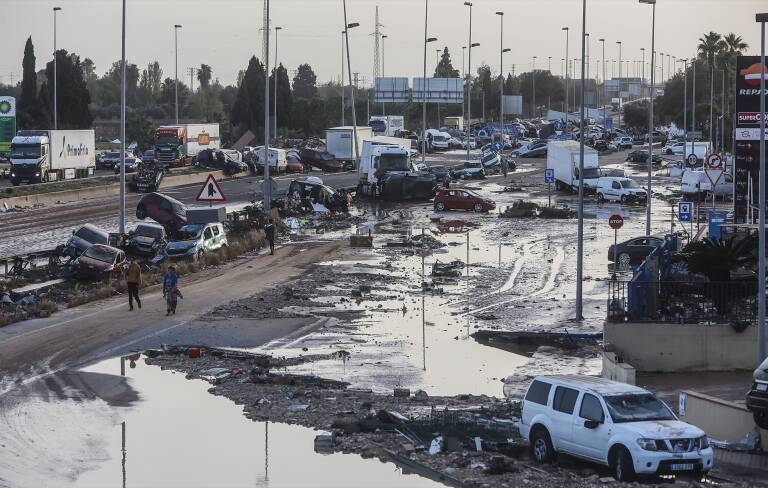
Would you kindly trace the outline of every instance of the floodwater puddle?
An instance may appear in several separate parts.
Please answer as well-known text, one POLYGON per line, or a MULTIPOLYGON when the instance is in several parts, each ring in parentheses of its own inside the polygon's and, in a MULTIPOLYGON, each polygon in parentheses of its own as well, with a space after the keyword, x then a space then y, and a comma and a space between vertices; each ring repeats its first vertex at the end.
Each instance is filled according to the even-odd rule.
POLYGON ((251 421, 242 415, 242 409, 231 401, 208 393, 209 384, 199 380, 187 380, 184 375, 136 362, 136 368, 126 367, 126 378, 120 378, 120 359, 111 359, 82 369, 53 375, 0 397, 0 486, 5 487, 157 487, 288 487, 295 486, 340 487, 378 486, 385 487, 415 487, 442 486, 415 475, 406 475, 395 465, 353 455, 315 453, 313 444, 316 430, 284 424, 251 421))

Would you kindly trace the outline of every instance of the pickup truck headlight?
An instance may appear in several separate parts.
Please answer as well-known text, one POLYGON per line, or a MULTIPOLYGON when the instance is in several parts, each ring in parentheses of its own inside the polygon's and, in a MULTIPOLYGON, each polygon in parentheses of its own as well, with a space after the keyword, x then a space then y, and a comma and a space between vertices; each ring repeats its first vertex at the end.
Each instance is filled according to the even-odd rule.
POLYGON ((700 449, 706 449, 710 447, 710 443, 708 437, 705 435, 697 439, 697 447, 700 449))
POLYGON ((658 446, 657 448, 656 440, 652 439, 643 438, 639 438, 636 442, 641 449, 649 451, 658 451, 658 446))

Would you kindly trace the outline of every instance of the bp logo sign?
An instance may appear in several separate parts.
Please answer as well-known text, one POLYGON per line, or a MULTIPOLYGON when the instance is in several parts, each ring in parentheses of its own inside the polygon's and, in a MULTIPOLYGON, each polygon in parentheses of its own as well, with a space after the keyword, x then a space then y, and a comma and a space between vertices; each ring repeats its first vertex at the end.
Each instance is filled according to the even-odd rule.
POLYGON ((0 116, 7 117, 15 117, 15 99, 12 97, 0 97, 0 116))

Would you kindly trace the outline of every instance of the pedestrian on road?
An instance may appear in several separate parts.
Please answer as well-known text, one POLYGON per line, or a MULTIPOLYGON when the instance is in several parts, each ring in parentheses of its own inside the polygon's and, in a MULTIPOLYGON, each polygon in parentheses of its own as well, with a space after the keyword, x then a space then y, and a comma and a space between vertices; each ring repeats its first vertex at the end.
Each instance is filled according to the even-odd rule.
POLYGON ((129 310, 133 312, 133 300, 135 299, 139 309, 141 309, 141 303, 139 295, 139 289, 143 284, 143 279, 140 266, 135 259, 131 259, 126 275, 129 305, 129 310))
POLYGON ((173 313, 175 314, 177 300, 180 295, 178 288, 178 276, 174 267, 170 266, 163 279, 163 295, 167 303, 167 315, 173 313))
POLYGON ((270 254, 274 256, 275 237, 275 233, 276 229, 274 224, 273 219, 270 218, 267 225, 264 227, 266 237, 269 243, 270 249, 270 254))

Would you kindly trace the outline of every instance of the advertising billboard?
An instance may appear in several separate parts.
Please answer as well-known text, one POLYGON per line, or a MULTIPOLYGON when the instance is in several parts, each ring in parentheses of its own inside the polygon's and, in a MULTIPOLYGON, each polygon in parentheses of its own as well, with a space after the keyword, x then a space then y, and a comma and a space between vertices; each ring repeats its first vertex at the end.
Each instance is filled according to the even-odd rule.
POLYGON ((504 95, 503 99, 503 103, 504 113, 507 115, 517 115, 522 114, 523 102, 522 96, 516 95, 504 95))
MULTIPOLYGON (((735 129, 736 146, 734 151, 735 161, 735 223, 744 223, 747 219, 749 198, 748 191, 752 187, 752 196, 751 201, 758 205, 759 176, 760 130, 760 75, 763 70, 768 73, 768 68, 762 67, 758 56, 741 56, 737 57, 736 111, 737 115, 735 129)), ((762 93, 762 96, 768 98, 768 93, 762 93)))
POLYGON ((463 103, 464 99, 464 81, 459 78, 427 78, 425 83, 425 78, 414 78, 413 83, 413 102, 423 102, 426 94, 426 101, 429 103, 437 103, 454 104, 463 103))
POLYGON ((13 138, 16 134, 16 102, 14 97, 4 96, 0 98, 0 154, 6 154, 10 153, 10 145, 13 138))
POLYGON ((381 77, 375 80, 374 95, 374 99, 376 103, 403 103, 408 102, 409 96, 409 78, 381 77))

